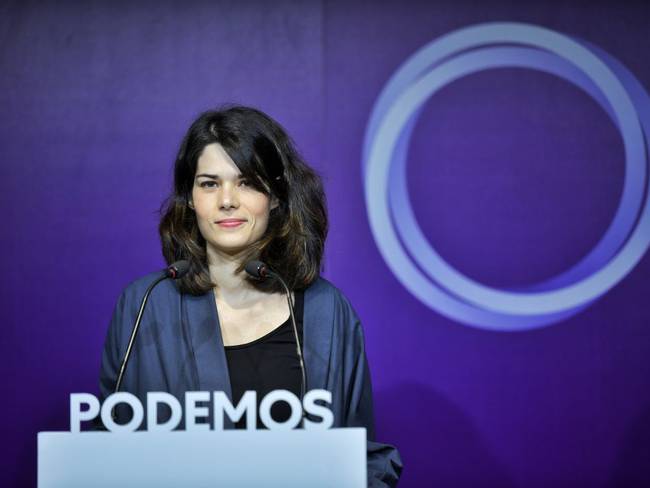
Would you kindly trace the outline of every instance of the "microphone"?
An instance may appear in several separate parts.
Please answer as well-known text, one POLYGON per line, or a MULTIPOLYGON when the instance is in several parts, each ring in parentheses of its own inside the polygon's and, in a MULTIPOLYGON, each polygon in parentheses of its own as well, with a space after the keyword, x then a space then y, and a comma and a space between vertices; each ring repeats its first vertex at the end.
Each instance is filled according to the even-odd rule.
POLYGON ((173 263, 167 267, 164 271, 166 277, 176 280, 181 278, 190 270, 190 265, 189 261, 185 260, 181 260, 173 263))
POLYGON ((280 275, 271 270, 266 264, 260 261, 254 260, 248 262, 245 266, 245 271, 253 278, 262 281, 270 277, 279 281, 285 290, 290 312, 290 316, 293 328, 296 345, 296 352, 299 360, 301 371, 301 402, 303 413, 303 419, 306 415, 304 408, 303 401, 306 389, 306 373, 303 355, 299 340, 296 322, 293 310, 293 304, 291 298, 291 294, 287 285, 280 275))
POLYGON ((260 261, 255 260, 253 261, 249 261, 245 266, 245 271, 252 277, 258 280, 263 281, 269 276, 269 270, 266 264, 260 261))
POLYGON ((163 270, 162 275, 149 285, 142 299, 129 340, 125 355, 121 363, 114 393, 117 393, 120 389, 132 350, 139 328, 144 311, 150 294, 154 287, 162 281, 169 278, 176 280, 184 276, 189 271, 190 265, 189 261, 185 260, 181 260, 173 263, 163 270))

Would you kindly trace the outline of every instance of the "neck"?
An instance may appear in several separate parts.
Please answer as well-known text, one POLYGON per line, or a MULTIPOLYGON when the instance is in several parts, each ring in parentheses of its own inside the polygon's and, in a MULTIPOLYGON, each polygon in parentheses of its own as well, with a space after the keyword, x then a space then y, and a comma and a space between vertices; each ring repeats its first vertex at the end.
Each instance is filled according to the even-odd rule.
POLYGON ((215 293, 218 298, 230 301, 234 299, 239 301, 256 292, 255 288, 246 278, 246 272, 244 271, 237 273, 236 270, 240 265, 244 253, 234 254, 232 255, 217 251, 208 246, 207 251, 208 265, 211 281, 216 284, 215 293))

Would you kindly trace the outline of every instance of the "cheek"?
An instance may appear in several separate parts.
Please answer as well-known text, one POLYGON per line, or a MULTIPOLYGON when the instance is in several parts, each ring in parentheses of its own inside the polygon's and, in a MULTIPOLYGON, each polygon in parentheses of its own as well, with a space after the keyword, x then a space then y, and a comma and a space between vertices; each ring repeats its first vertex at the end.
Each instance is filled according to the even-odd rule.
POLYGON ((266 195, 257 193, 259 194, 249 195, 246 202, 246 206, 250 214, 254 216, 256 220, 268 220, 268 217, 270 209, 270 199, 266 195))
POLYGON ((199 193, 193 192, 192 199, 194 207, 194 211, 197 216, 198 220, 209 218, 212 206, 210 201, 206 196, 199 193))
POLYGON ((195 202, 195 207, 196 223, 198 227, 200 233, 203 237, 207 239, 207 236, 212 232, 212 228, 211 228, 209 216, 201 212, 201 207, 196 205, 195 202))
POLYGON ((264 223, 265 226, 268 221, 270 210, 269 199, 262 200, 264 201, 257 202, 255 215, 256 215, 257 220, 264 223))

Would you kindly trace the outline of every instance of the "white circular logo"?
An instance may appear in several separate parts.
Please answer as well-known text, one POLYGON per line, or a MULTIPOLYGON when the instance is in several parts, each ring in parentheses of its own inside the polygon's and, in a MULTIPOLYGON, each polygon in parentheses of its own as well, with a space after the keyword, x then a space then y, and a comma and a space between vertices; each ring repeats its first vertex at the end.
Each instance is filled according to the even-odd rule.
POLYGON ((488 23, 460 29, 435 40, 412 55, 395 73, 384 88, 374 107, 368 124, 364 146, 363 171, 367 211, 372 232, 383 258, 400 282, 415 296, 429 307, 448 317, 468 325, 495 330, 522 330, 547 325, 573 315, 600 297, 626 276, 642 258, 650 243, 650 203, 646 197, 648 177, 648 151, 645 143, 650 133, 650 98, 636 78, 615 59, 597 47, 542 27, 518 23, 488 23), (625 178, 622 196, 614 218, 604 235, 588 255, 568 270, 553 278, 520 291, 504 290, 486 286, 471 279, 449 265, 430 245, 417 223, 408 195, 406 177, 406 154, 411 134, 420 110, 429 98, 450 82, 473 73, 497 67, 522 67, 550 73, 569 81, 590 94, 608 114, 620 131, 625 151, 625 178))

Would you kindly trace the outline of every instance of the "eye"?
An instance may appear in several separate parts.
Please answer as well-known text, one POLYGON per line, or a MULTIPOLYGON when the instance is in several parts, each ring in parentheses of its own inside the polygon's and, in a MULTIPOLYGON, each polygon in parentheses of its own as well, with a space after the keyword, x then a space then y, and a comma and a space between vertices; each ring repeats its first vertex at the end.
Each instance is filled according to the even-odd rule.
POLYGON ((217 186, 217 182, 213 180, 207 180, 200 182, 199 185, 202 188, 214 188, 217 186))
POLYGON ((250 186, 249 181, 246 179, 243 179, 239 180, 239 186, 243 186, 246 187, 250 186))

